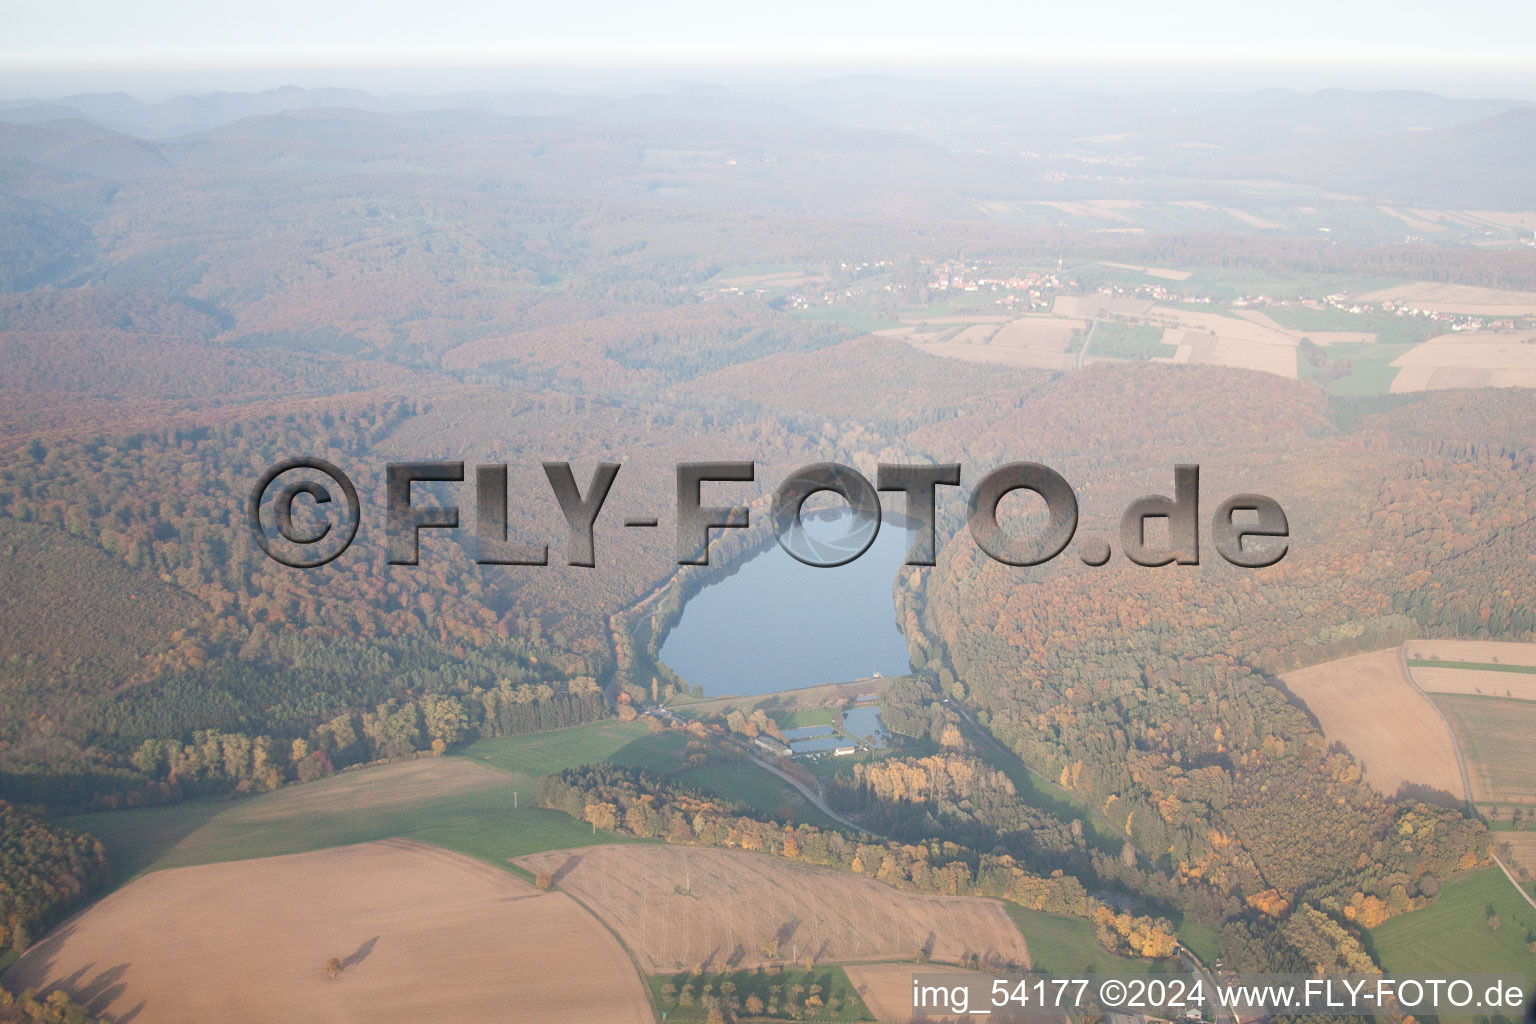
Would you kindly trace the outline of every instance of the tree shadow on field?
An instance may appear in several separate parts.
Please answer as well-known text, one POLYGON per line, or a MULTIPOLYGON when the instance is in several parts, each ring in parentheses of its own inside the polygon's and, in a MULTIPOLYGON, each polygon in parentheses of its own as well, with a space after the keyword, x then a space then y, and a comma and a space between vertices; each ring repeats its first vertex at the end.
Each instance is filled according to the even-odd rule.
POLYGON ((107 848, 114 889, 120 887, 167 856, 181 843, 240 802, 227 797, 206 797, 174 804, 71 816, 63 820, 69 827, 89 833, 100 839, 107 848))
MULTIPOLYGON (((95 1016, 101 1014, 127 989, 122 979, 131 966, 131 962, 124 962, 103 970, 88 978, 88 974, 96 967, 95 963, 85 964, 67 976, 41 990, 38 995, 45 997, 51 992, 61 990, 95 1016)), ((144 1006, 142 1002, 117 1020, 132 1020, 144 1006)))
POLYGON ((781 948, 790 943, 800 926, 801 922, 799 918, 792 918, 779 927, 775 936, 775 940, 781 948))
POLYGON ((582 863, 583 856, 579 854, 572 854, 551 874, 552 883, 558 884, 582 863))
POLYGON ((1416 800, 1451 809, 1460 808, 1465 804, 1465 799, 1431 786, 1412 782, 1403 782, 1395 796, 1396 800, 1416 800))
MULTIPOLYGON (((128 989, 124 979, 131 967, 131 960, 97 971, 97 962, 87 962, 63 977, 53 978, 55 970, 62 970, 59 960, 68 941, 76 933, 76 921, 71 919, 30 947, 22 957, 14 963, 7 974, 7 984, 16 989, 33 988, 41 998, 60 990, 98 1017, 128 989)), ((113 1018, 119 1022, 130 1022, 136 1019, 146 1004, 141 1000, 138 1004, 113 1018)))
POLYGON ((376 936, 360 944, 356 950, 340 961, 343 969, 348 969, 361 963, 371 954, 380 936, 376 936))

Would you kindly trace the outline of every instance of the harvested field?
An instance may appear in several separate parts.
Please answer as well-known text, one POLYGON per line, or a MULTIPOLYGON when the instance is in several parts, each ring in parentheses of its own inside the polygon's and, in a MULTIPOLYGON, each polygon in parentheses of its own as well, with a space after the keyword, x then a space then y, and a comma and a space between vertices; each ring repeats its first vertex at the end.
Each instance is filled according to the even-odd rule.
POLYGON ((1021 317, 996 328, 989 324, 977 324, 966 328, 944 341, 926 342, 913 335, 905 339, 925 353, 970 361, 998 363, 1015 366, 1048 369, 1067 369, 1075 365, 1074 351, 1087 331, 1087 321, 1057 317, 1021 317))
POLYGON ((1255 370, 1293 379, 1297 376, 1296 354, 1294 348, 1218 336, 1214 347, 1207 358, 1195 358, 1195 362, 1255 370))
POLYGON ((1327 739, 1339 741, 1363 764, 1368 781, 1380 791, 1391 796, 1405 783, 1427 786, 1459 798, 1462 794, 1461 778, 1451 738, 1434 706, 1415 690, 1402 671, 1399 652, 1394 648, 1330 662, 1286 674, 1282 679, 1289 691, 1305 702, 1321 724, 1327 739))
POLYGON ((994 954, 1021 964, 1029 962, 1025 942, 999 903, 981 898, 928 896, 906 893, 858 875, 749 852, 634 843, 536 854, 516 860, 526 870, 551 872, 561 890, 571 893, 618 933, 649 974, 702 965, 711 970, 773 962, 761 951, 765 941, 778 940, 782 959, 811 953, 820 961, 839 963, 912 958, 926 946, 935 961, 955 961, 965 953, 994 954))
MULTIPOLYGON (((850 966, 844 968, 845 974, 875 1019, 883 1024, 909 1024, 914 1021, 955 1021, 957 1016, 928 1012, 918 1017, 913 1011, 913 979, 920 975, 949 977, 964 976, 978 981, 982 975, 972 971, 946 967, 937 968, 916 964, 887 963, 850 966)), ((988 1009, 983 1005, 972 1009, 988 1009)))
POLYGON ((1530 741, 1536 734, 1536 703, 1488 697, 1453 695, 1436 695, 1435 702, 1446 714, 1456 732, 1468 767, 1474 800, 1480 803, 1536 803, 1536 745, 1530 741))
POLYGON ((1430 233, 1438 232, 1446 229, 1443 224, 1437 222, 1437 218, 1423 216, 1429 211, 1422 211, 1404 212, 1388 206, 1383 205, 1376 208, 1381 212, 1397 219, 1415 230, 1430 233))
POLYGON ((1237 317, 1281 333, 1287 333, 1286 329, 1267 315, 1259 311, 1250 309, 1236 309, 1232 311, 1233 316, 1237 317))
POLYGON ((996 364, 1022 369, 1055 370, 1070 368, 1073 362, 1072 356, 1034 350, 947 342, 936 342, 924 343, 913 337, 912 342, 923 354, 969 362, 996 364))
POLYGON ((1225 208, 1226 213, 1243 223, 1262 230, 1274 229, 1279 230, 1282 226, 1253 214, 1234 208, 1225 208))
POLYGON ((1163 342, 1171 346, 1169 359, 1174 362, 1225 366, 1255 370, 1293 379, 1297 377, 1297 364, 1295 347, 1255 342, 1244 339, 1210 334, 1203 331, 1173 329, 1164 333, 1163 342))
POLYGON ((1484 641, 1450 640, 1435 639, 1411 641, 1404 646, 1406 656, 1411 660, 1427 660, 1468 663, 1536 667, 1536 644, 1484 641))
POLYGON ((1463 217, 1483 222, 1495 226, 1524 231, 1536 231, 1536 212, 1528 211, 1482 211, 1468 210, 1460 212, 1463 217))
POLYGON ((1170 346, 1169 358, 1171 362, 1219 365, 1255 370, 1293 379, 1297 377, 1296 351, 1299 341, 1297 335, 1282 330, 1265 316, 1241 317, 1189 311, 1171 307, 1155 306, 1146 313, 1146 323, 1164 328, 1164 343, 1170 346))
POLYGON ((1401 369, 1393 381, 1389 392, 1396 394, 1422 391, 1492 387, 1515 387, 1536 388, 1536 371, 1498 371, 1458 368, 1409 367, 1401 369))
POLYGON ((1291 330, 1287 332, 1299 341, 1304 338, 1321 347, 1327 347, 1333 345, 1364 344, 1375 344, 1378 340, 1378 335, 1373 332, 1291 330))
POLYGON ((1463 332, 1438 336, 1414 347, 1393 362, 1400 370, 1391 387, 1393 393, 1465 387, 1536 387, 1536 333, 1501 334, 1486 332, 1463 332))
POLYGON ((1298 340, 1284 330, 1249 319, 1215 313, 1198 312, 1165 306, 1154 306, 1146 314, 1148 321, 1158 326, 1183 328, 1187 331, 1202 332, 1241 341, 1292 348, 1296 346, 1298 340))
POLYGON ((1489 696, 1536 702, 1536 674, 1521 674, 1497 671, 1483 671, 1454 668, 1411 666, 1410 671, 1421 688, 1429 693, 1489 696))
POLYGON ((998 327, 987 324, 976 324, 964 328, 961 332, 950 340, 955 344, 987 344, 998 331, 998 327))
POLYGON ((1120 211, 1131 209, 1136 209, 1148 204, 1135 200, 1102 199, 1073 202, 1055 201, 1033 201, 1038 205, 1053 208, 1065 214, 1075 217, 1123 222, 1129 222, 1130 218, 1120 211))
POLYGON ((297 855, 170 870, 148 874, 72 919, 24 955, 3 977, 11 988, 61 986, 98 1013, 143 1024, 202 1024, 209 1021, 415 1021, 646 1022, 653 1020, 642 982, 619 943, 567 895, 541 892, 505 872, 466 857, 400 839, 297 855), (329 978, 325 964, 334 955, 345 967, 338 978, 329 978))
POLYGON ((1095 318, 1109 314, 1132 316, 1145 315, 1154 305, 1151 300, 1128 297, 1096 294, 1084 296, 1057 295, 1051 310, 1058 316, 1095 318))
POLYGON ((1521 881, 1528 883, 1536 878, 1536 832, 1529 831, 1495 833, 1493 837, 1496 847, 1507 844, 1509 848, 1509 857, 1505 858, 1510 868, 1521 881))
POLYGON ((1299 342, 1304 338, 1316 345, 1324 347, 1337 344, 1368 344, 1377 342, 1377 334, 1373 332, 1345 331, 1323 331, 1292 329, 1286 328, 1262 312, 1250 309, 1232 310, 1234 316, 1288 336, 1299 342))
POLYGON ((932 317, 919 317, 909 316, 901 318, 903 323, 917 325, 993 324, 1000 324, 1005 323, 1011 318, 1005 315, 981 314, 971 315, 951 314, 932 317))
POLYGON ((991 339, 991 345, 999 347, 1026 349, 1051 353, 1065 353, 1071 348, 1075 335, 1079 340, 1088 327, 1087 323, 1081 320, 1062 318, 1030 317, 1017 319, 1001 327, 991 339))
POLYGON ((1422 309, 1453 314, 1513 317, 1536 315, 1536 293, 1427 282, 1412 282, 1356 296, 1356 301, 1366 305, 1387 302, 1413 309, 1422 309))
MULTIPOLYGON (((1484 669, 1469 667, 1478 663, 1456 659, 1456 663, 1430 666, 1410 663, 1410 672, 1422 690, 1432 693, 1489 696, 1536 702, 1536 671, 1523 672, 1500 669, 1496 664, 1484 669)), ((1517 667, 1523 663, 1510 661, 1507 665, 1517 667)))

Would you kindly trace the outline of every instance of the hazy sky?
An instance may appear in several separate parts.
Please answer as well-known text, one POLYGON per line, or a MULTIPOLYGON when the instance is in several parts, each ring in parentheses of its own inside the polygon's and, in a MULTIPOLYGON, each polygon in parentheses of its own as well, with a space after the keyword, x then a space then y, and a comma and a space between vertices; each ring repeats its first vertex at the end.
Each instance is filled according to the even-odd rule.
POLYGON ((1302 0, 1274 4, 1260 0, 1078 0, 1074 2, 895 0, 844 2, 821 0, 675 0, 664 4, 617 0, 488 3, 477 0, 270 0, 218 3, 201 0, 13 0, 5 4, 0 60, 9 70, 88 66, 208 68, 233 65, 290 67, 521 62, 694 62, 716 65, 738 60, 864 63, 1129 59, 1141 62, 1229 62, 1306 60, 1361 65, 1433 63, 1454 66, 1529 66, 1536 32, 1536 5, 1526 0, 1302 0))

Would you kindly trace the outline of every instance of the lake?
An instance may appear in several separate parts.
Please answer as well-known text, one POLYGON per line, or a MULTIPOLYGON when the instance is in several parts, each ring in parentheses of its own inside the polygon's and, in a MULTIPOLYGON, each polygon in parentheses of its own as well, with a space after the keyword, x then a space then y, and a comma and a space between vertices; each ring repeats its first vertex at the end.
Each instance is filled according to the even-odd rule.
MULTIPOLYGON (((871 547, 852 563, 831 569, 808 566, 796 561, 776 543, 743 562, 736 571, 709 584, 685 603, 680 619, 660 647, 661 660, 692 685, 700 685, 707 695, 751 695, 881 675, 900 675, 911 671, 906 642, 896 625, 892 586, 910 544, 909 535, 898 517, 887 517, 871 547)), ((807 533, 826 538, 842 529, 839 522, 809 522, 807 533)))

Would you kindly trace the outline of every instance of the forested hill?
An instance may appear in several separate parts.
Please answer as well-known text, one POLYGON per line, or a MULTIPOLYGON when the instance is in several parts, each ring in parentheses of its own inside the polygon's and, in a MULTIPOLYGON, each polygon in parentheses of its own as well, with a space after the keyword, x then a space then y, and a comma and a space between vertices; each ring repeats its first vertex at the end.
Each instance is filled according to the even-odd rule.
MULTIPOLYGON (((881 125, 846 126, 838 109, 731 121, 740 104, 647 102, 539 111, 266 110, 177 138, 145 140, 72 118, 0 126, 0 536, 9 569, 0 617, 0 797, 57 811, 269 789, 366 763, 595 719, 682 685, 647 659, 660 628, 698 577, 678 576, 671 516, 678 462, 751 458, 757 477, 720 500, 762 502, 790 470, 809 463, 960 462, 966 488, 1004 461, 1042 461, 1077 488, 1084 536, 1117 537, 1119 513, 1137 495, 1170 492, 1176 463, 1201 464, 1202 526, 1225 496, 1256 491, 1279 500, 1291 522, 1290 553, 1276 568, 1238 571, 1206 548, 1200 566, 1084 566, 1075 550, 1032 570, 986 561, 964 526, 965 490, 941 490, 939 565, 897 578, 898 614, 929 706, 943 693, 1129 847, 1084 865, 1085 883, 1122 888, 1153 909, 1219 926, 1246 963, 1360 965, 1358 924, 1425 904, 1445 874, 1483 862, 1487 834, 1462 812, 1374 791, 1272 679, 1288 669, 1421 636, 1532 638, 1536 394, 1517 388, 1388 396, 1391 365, 1411 344, 1334 339, 1385 377, 1358 398, 1329 396, 1323 381, 1164 361, 1076 358, 1102 312, 1056 316, 1054 307, 1164 302, 1189 315, 1284 295, 1289 311, 1423 333, 1446 321, 1332 306, 1411 279, 1536 288, 1519 211, 1497 203, 1447 211, 1442 245, 1405 244, 1389 181, 1364 201, 1294 174, 1278 199, 1260 155, 1182 147, 1168 134, 1123 143, 1067 136, 1062 148, 956 147, 881 125), (465 529, 424 537, 419 566, 389 565, 383 525, 385 465, 433 458, 508 465, 508 535, 550 545, 550 566, 476 564, 473 484, 420 489, 459 506, 465 529), (244 520, 251 486, 279 458, 324 457, 358 483, 364 520, 355 545, 323 569, 289 570, 262 554, 244 520), (583 482, 600 460, 624 465, 596 530, 596 568, 568 565, 567 531, 540 463, 569 460, 583 482), (1052 319, 1067 349, 988 363, 931 354, 968 327, 1052 319), (659 530, 625 530, 626 517, 659 514, 659 530)), ((1525 136, 1527 115, 1494 110, 1402 100, 1440 139, 1461 131, 1473 156, 1525 136)), ((964 818, 970 836, 1029 829, 1087 851, 1056 809, 1011 807, 997 785, 964 818)), ((1446 180, 1458 203, 1529 188, 1527 167, 1468 162, 1446 180)), ((1330 122, 1330 135, 1429 160, 1400 115, 1378 133, 1372 112, 1330 122)), ((94 871, 78 840, 38 828, 40 858, 78 857, 70 877, 94 871)), ((848 801, 891 791, 876 772, 848 801)), ((766 532, 724 544, 739 555, 766 532)))

